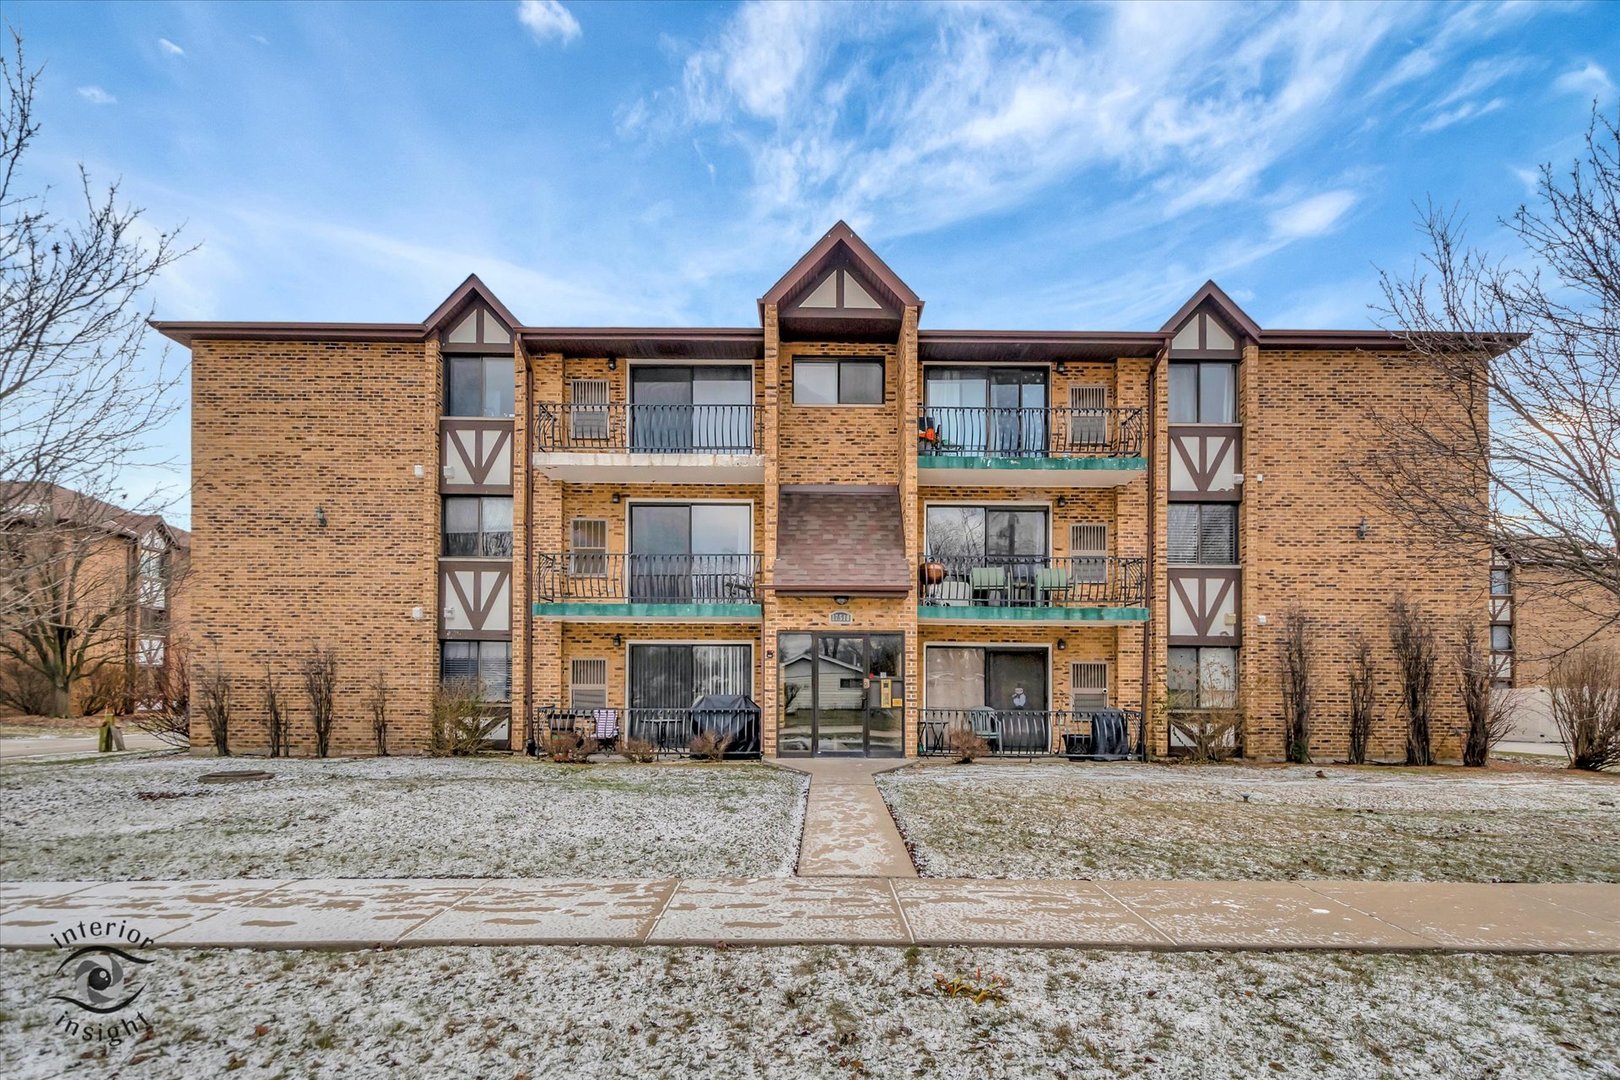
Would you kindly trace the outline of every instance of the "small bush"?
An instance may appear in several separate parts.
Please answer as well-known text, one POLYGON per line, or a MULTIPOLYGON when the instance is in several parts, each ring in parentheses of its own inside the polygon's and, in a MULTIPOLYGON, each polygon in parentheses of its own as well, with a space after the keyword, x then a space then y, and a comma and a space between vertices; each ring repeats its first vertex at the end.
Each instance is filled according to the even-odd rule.
POLYGON ((1391 642, 1398 666, 1403 714, 1407 724, 1406 765, 1427 766, 1434 764, 1432 745, 1432 714, 1437 651, 1436 636, 1431 620, 1419 605, 1409 601, 1401 593, 1390 604, 1391 642))
POLYGON ((989 755, 990 749, 988 741, 968 728, 954 728, 947 737, 947 747, 950 751, 953 763, 964 764, 972 764, 977 758, 989 755))
POLYGON ((482 681, 473 678, 449 679, 435 689, 430 712, 429 753, 438 756, 452 755, 465 756, 478 753, 492 732, 501 725, 505 717, 489 708, 484 695, 482 681))
POLYGON ((619 748, 621 754, 630 762, 641 764, 653 763, 658 757, 657 748, 649 741, 641 739, 627 739, 621 740, 619 748))
POLYGON ((197 687, 199 694, 199 704, 209 729, 215 751, 221 757, 230 756, 229 741, 229 728, 234 706, 233 696, 234 688, 232 677, 221 668, 216 660, 213 666, 203 669, 197 676, 197 687))
POLYGON ((1285 756, 1287 761, 1298 764, 1310 763, 1309 749, 1311 718, 1315 695, 1314 676, 1315 633, 1312 621, 1299 606, 1293 606, 1284 612, 1282 621, 1283 649, 1281 654, 1283 711, 1285 726, 1285 756))
POLYGON ((587 764, 591 756, 599 750, 599 744, 596 739, 584 737, 572 732, 555 732, 548 737, 546 747, 547 754, 553 762, 565 764, 587 764))
POLYGON ((376 674, 368 704, 372 715, 372 725, 376 754, 380 756, 388 756, 387 742, 388 728, 389 699, 390 691, 386 681, 386 673, 380 669, 376 674))
POLYGON ((1186 760, 1202 764, 1222 762, 1242 755, 1245 730, 1245 712, 1239 704, 1225 706, 1172 711, 1169 716, 1170 728, 1184 738, 1186 760))
POLYGON ((1352 642, 1348 679, 1349 718, 1349 760, 1351 764, 1365 765, 1369 740, 1375 717, 1375 694, 1376 680, 1371 645, 1364 636, 1358 635, 1352 642))
POLYGON ((1471 624, 1464 622, 1458 627, 1459 639, 1455 658, 1459 688, 1467 721, 1467 728, 1463 750, 1463 765, 1471 767, 1485 767, 1491 751, 1512 729, 1512 716, 1508 699, 1494 691, 1492 661, 1489 651, 1482 647, 1479 634, 1471 624))
POLYGON ((129 710, 130 671, 123 663, 101 663, 78 681, 81 688, 80 715, 91 716, 109 712, 121 714, 129 710))
POLYGON ((690 757, 695 760, 719 762, 724 760, 725 753, 732 741, 730 736, 716 736, 713 732, 704 731, 695 736, 689 744, 690 757))
POLYGON ((12 659, 0 667, 0 704, 24 715, 49 715, 55 704, 54 689, 49 679, 35 669, 12 659))
POLYGON ((1553 666, 1549 679, 1553 719, 1568 749, 1571 768, 1592 771, 1620 767, 1620 650, 1589 645, 1562 658, 1553 666))
POLYGON ((285 694, 267 664, 261 685, 261 693, 266 713, 266 728, 268 757, 284 757, 290 754, 287 707, 285 694))
POLYGON ((317 757, 328 758, 331 732, 335 717, 335 693, 339 679, 336 651, 332 647, 314 644, 301 659, 300 670, 309 704, 317 757))

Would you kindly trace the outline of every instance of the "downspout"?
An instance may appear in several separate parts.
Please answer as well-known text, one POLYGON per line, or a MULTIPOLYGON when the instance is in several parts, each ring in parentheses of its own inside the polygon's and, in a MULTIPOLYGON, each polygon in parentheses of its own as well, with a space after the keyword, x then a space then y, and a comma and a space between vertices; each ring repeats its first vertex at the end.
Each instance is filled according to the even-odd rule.
POLYGON ((524 362, 525 444, 521 451, 525 482, 524 519, 524 550, 520 555, 525 561, 523 618, 525 678, 523 704, 525 724, 525 753, 532 753, 531 748, 534 744, 532 699, 535 668, 533 661, 533 581, 537 566, 532 560, 534 544, 533 538, 534 472, 533 455, 535 414, 533 408, 533 376, 530 356, 520 340, 517 345, 524 362))
POLYGON ((1152 662, 1151 648, 1155 594, 1156 568, 1157 382, 1159 370, 1167 358, 1171 345, 1171 336, 1166 334, 1162 345, 1151 363, 1147 379, 1146 452, 1147 464, 1146 521, 1147 535, 1145 577, 1145 601, 1149 616, 1142 629, 1142 665, 1140 691, 1141 725, 1140 753, 1144 762, 1148 757, 1147 723, 1150 712, 1150 693, 1152 662))

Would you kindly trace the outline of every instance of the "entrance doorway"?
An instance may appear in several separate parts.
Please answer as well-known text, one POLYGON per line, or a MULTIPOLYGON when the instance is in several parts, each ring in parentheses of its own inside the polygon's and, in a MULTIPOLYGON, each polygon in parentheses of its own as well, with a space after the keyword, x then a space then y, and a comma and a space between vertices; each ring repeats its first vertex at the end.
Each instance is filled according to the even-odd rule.
POLYGON ((780 719, 778 752, 783 755, 834 755, 899 756, 904 753, 904 708, 903 635, 896 633, 785 633, 778 635, 780 719))

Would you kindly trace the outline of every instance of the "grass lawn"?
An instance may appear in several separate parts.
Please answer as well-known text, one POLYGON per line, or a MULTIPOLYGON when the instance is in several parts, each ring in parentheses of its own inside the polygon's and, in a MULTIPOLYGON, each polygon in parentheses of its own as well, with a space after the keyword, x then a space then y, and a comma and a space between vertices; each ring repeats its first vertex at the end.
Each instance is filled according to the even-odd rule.
POLYGON ((112 759, 81 758, 67 763, 7 762, 0 779, 0 878, 78 880, 313 877, 568 876, 639 878, 678 876, 772 876, 789 874, 796 860, 804 778, 765 766, 684 764, 559 766, 521 758, 222 761, 178 754, 112 759), (262 784, 202 785, 196 777, 221 768, 266 768, 276 776, 262 784))
POLYGON ((982 762, 973 765, 912 767, 877 779, 925 874, 949 877, 1275 879, 1326 878, 1458 881, 1620 881, 1620 777, 1505 766, 1487 771, 1454 769, 1157 765, 982 762))
POLYGON ((798 948, 724 950, 506 947, 321 953, 150 951, 141 1006, 154 1035, 108 1050, 70 1041, 52 1027, 62 1007, 45 999, 60 957, 50 953, 7 953, 0 996, 0 1074, 21 1079, 59 1075, 305 1077, 477 1076, 492 1077, 1261 1077, 1616 1077, 1620 1075, 1620 961, 1614 958, 1172 953, 798 948), (1004 977, 1005 1005, 942 996, 934 978, 1004 977))

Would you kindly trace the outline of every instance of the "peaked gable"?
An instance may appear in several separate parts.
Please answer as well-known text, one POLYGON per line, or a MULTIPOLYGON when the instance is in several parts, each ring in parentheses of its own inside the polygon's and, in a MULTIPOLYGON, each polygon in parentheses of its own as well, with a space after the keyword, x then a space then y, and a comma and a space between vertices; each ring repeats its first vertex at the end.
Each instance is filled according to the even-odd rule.
POLYGON ((504 304, 473 273, 422 323, 428 334, 439 332, 445 346, 455 348, 511 348, 514 332, 521 324, 504 304))
POLYGON ((805 315, 838 313, 844 317, 898 319, 906 306, 922 308, 923 302, 844 221, 839 221, 776 282, 758 301, 762 316, 766 305, 776 305, 780 311, 793 310, 805 315))
POLYGON ((1174 334, 1171 345, 1172 352, 1186 354, 1230 355, 1240 353, 1245 342, 1258 342, 1262 329, 1212 280, 1207 282, 1161 327, 1161 332, 1174 334))

